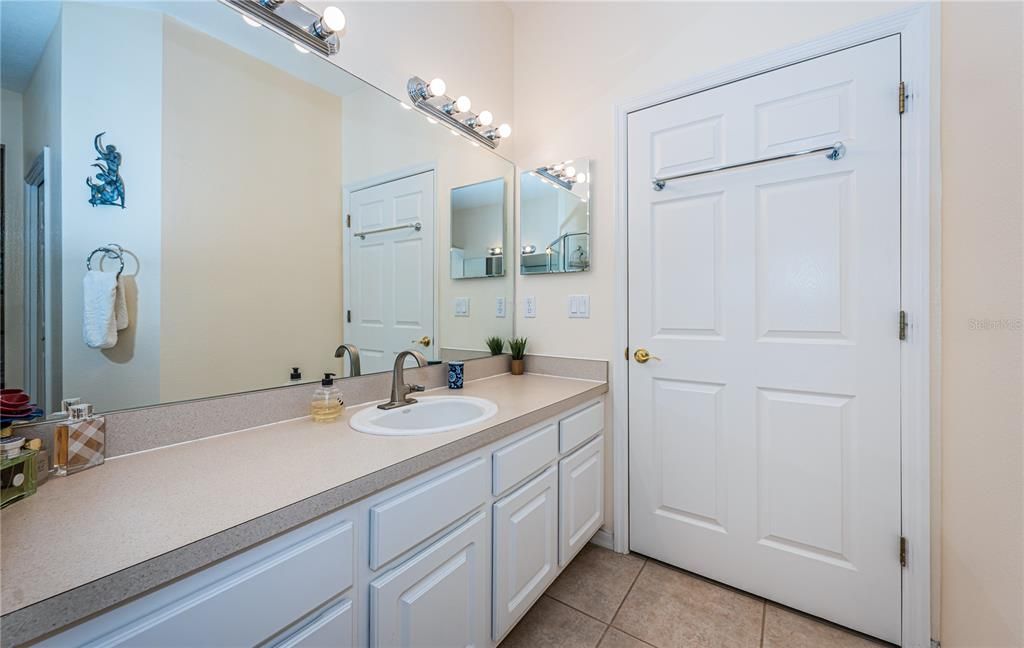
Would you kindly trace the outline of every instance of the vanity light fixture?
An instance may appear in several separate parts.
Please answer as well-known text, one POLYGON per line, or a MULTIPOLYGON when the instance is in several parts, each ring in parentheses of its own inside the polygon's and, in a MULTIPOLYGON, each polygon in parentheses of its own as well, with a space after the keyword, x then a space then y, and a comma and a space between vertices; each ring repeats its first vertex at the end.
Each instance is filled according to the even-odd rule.
POLYGON ((574 184, 587 182, 587 174, 582 172, 577 173, 575 168, 571 166, 572 160, 568 161, 554 164, 535 169, 535 173, 540 176, 542 180, 556 186, 560 186, 565 189, 571 191, 574 184))
POLYGON ((488 249, 490 255, 493 256, 497 256, 502 255, 502 249, 500 246, 496 246, 488 249))
POLYGON ((470 112, 472 103, 467 96, 461 95, 454 99, 446 95, 447 87, 443 79, 435 78, 428 82, 415 76, 410 78, 407 84, 407 92, 414 106, 436 121, 467 136, 475 146, 483 144, 492 149, 497 147, 501 139, 511 137, 512 129, 506 122, 494 128, 490 127, 493 122, 493 115, 488 111, 484 110, 477 114, 470 112))
POLYGON ((221 0, 226 4, 240 12, 247 23, 254 26, 265 25, 291 39, 297 50, 303 53, 315 51, 324 56, 331 56, 339 51, 339 32, 344 29, 346 22, 344 14, 338 7, 328 6, 322 15, 295 0, 221 0))
POLYGON ((523 255, 532 254, 536 252, 536 246, 531 244, 526 245, 522 245, 521 252, 523 255))

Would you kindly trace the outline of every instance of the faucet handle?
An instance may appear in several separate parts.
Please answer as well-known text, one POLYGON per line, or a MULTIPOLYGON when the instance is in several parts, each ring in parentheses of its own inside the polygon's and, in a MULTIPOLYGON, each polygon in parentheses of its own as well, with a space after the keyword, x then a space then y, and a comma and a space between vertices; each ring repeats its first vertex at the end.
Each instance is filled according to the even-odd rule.
POLYGON ((411 392, 421 392, 425 391, 425 387, 426 386, 422 385, 412 384, 414 385, 408 385, 409 388, 411 392))

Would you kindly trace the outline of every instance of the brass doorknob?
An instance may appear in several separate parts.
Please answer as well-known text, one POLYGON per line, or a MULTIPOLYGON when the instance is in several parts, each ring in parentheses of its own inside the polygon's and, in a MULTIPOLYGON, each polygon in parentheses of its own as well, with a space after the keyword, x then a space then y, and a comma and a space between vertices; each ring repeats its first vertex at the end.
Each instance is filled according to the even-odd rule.
POLYGON ((431 343, 431 338, 428 336, 424 336, 418 340, 412 340, 412 343, 419 344, 425 347, 429 347, 431 343))
POLYGON ((634 359, 639 363, 643 364, 647 362, 652 359, 661 361, 661 358, 650 354, 649 351, 643 348, 638 348, 634 353, 634 359))

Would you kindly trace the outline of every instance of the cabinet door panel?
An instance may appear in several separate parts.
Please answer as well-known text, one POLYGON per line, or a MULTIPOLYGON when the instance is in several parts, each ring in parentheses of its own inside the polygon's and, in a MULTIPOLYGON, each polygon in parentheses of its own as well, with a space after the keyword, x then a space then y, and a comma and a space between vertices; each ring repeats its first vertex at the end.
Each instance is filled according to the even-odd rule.
POLYGON ((455 647, 484 646, 487 642, 487 633, 490 556, 487 512, 481 510, 456 529, 400 565, 392 569, 370 584, 370 644, 378 648, 455 647))
POLYGON ((540 475, 494 505, 493 615, 493 639, 499 640, 531 606, 553 580, 557 570, 557 469, 552 465, 540 475))
POLYGON ((579 450, 559 462, 560 530, 559 560, 561 565, 567 564, 600 528, 603 522, 604 502, 603 474, 604 470, 603 451, 603 436, 599 436, 579 450))
POLYGON ((308 624, 275 646, 275 648, 346 648, 354 645, 354 635, 353 602, 349 599, 344 599, 319 615, 308 624))

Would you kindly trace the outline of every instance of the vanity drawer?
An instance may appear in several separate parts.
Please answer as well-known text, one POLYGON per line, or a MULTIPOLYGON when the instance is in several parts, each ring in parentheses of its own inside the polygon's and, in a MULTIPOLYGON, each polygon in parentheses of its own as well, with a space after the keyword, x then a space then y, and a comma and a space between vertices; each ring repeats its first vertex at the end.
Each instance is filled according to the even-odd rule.
POLYGON ((561 420, 559 424, 559 451, 564 454, 572 450, 603 430, 604 424, 604 404, 602 400, 584 409, 561 420))
POLYGON ((354 636, 353 602, 349 599, 345 599, 326 610, 281 642, 274 644, 274 648, 322 648, 328 646, 339 648, 348 648, 355 645, 354 636))
POLYGON ((489 475, 487 460, 478 458, 470 462, 418 485, 403 493, 370 508, 370 566, 374 571, 483 504, 487 500, 489 475))
POLYGON ((259 644, 353 586, 354 562, 354 527, 351 521, 338 522, 329 518, 321 523, 313 523, 162 588, 43 641, 41 645, 64 646, 72 645, 143 646, 149 648, 187 646, 249 646, 259 644))
POLYGON ((494 452, 493 457, 493 495, 499 495, 539 471, 558 456, 558 436, 555 424, 550 424, 527 436, 494 452))

